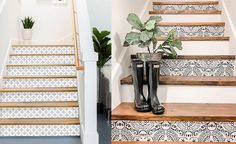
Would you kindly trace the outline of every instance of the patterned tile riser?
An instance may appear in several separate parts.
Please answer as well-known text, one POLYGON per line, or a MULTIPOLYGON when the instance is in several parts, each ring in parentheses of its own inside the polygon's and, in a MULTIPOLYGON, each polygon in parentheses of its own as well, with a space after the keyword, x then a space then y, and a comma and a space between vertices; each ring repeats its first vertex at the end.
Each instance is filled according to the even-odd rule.
POLYGON ((72 107, 68 108, 64 107, 62 108, 58 107, 56 108, 1 108, 0 111, 0 118, 79 118, 79 108, 77 107, 72 107))
POLYGON ((13 47, 13 53, 16 54, 74 54, 74 48, 72 47, 13 47))
POLYGON ((67 101, 69 102, 74 101, 78 101, 78 93, 76 92, 7 92, 3 93, 0 93, 0 102, 58 102, 62 101, 66 102, 67 101))
POLYGON ((233 76, 234 72, 234 60, 184 60, 172 59, 174 60, 169 59, 167 60, 162 60, 161 68, 160 71, 161 75, 182 76, 233 76))
POLYGON ((56 75, 76 75, 76 68, 73 66, 28 66, 24 67, 20 66, 21 67, 8 67, 6 73, 6 75, 21 76, 39 76, 56 75))
POLYGON ((72 87, 77 87, 77 79, 75 78, 41 78, 33 79, 27 78, 29 79, 4 79, 4 88, 55 88, 72 87))
POLYGON ((163 36, 167 36, 169 31, 173 30, 173 28, 176 32, 176 35, 180 37, 189 37, 187 36, 194 37, 219 37, 224 36, 224 27, 220 26, 160 26, 160 35, 163 36))
POLYGON ((158 11, 171 12, 210 12, 219 10, 219 9, 218 5, 154 5, 153 8, 154 11, 158 11))
POLYGON ((73 56, 11 56, 8 63, 11 64, 75 64, 75 57, 73 56))
POLYGON ((80 134, 80 126, 78 125, 0 125, 0 136, 79 136, 80 134))
POLYGON ((140 121, 118 120, 113 120, 111 124, 112 128, 112 141, 159 141, 182 142, 236 142, 236 122, 193 122, 181 121, 177 122, 173 121, 140 121))

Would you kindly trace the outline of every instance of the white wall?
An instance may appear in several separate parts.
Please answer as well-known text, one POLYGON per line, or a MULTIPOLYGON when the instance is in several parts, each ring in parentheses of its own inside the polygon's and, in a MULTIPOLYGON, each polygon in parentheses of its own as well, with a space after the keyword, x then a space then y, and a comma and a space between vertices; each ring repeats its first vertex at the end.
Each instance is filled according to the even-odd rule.
POLYGON ((129 55, 129 48, 124 48, 123 45, 124 39, 127 32, 130 31, 130 26, 127 22, 126 20, 129 13, 135 13, 141 17, 145 19, 148 14, 149 8, 149 6, 151 6, 150 2, 152 1, 148 0, 146 1, 142 0, 113 0, 112 5, 112 42, 113 46, 112 51, 112 100, 112 108, 115 108, 121 101, 121 91, 120 80, 122 76, 126 75, 129 71, 128 67, 130 62, 129 55))
POLYGON ((12 39, 17 39, 18 37, 18 30, 19 20, 18 22, 20 11, 20 4, 18 0, 4 0, 3 2, 4 4, 2 8, 4 9, 0 10, 0 76, 2 76, 4 71, 4 66, 7 60, 9 48, 11 40, 12 39))
POLYGON ((234 0, 223 0, 221 1, 220 1, 222 5, 222 12, 223 10, 222 17, 223 19, 226 23, 226 34, 230 36, 230 42, 231 54, 235 54, 236 56, 236 47, 235 49, 236 41, 236 16, 235 9, 236 1, 234 0))
POLYGON ((111 4, 112 0, 87 0, 88 4, 89 13, 90 17, 90 20, 92 27, 96 27, 101 30, 111 30, 111 4))
MULTIPOLYGON (((21 14, 21 18, 22 18, 26 16, 30 16, 34 18, 35 20, 35 24, 33 28, 33 41, 58 41, 68 38, 66 37, 71 37, 72 33, 73 33, 72 28, 72 5, 71 0, 67 0, 67 4, 56 4, 55 5, 54 0, 21 0, 21 7, 22 5, 21 14)), ((22 25, 21 28, 22 30, 22 25)))

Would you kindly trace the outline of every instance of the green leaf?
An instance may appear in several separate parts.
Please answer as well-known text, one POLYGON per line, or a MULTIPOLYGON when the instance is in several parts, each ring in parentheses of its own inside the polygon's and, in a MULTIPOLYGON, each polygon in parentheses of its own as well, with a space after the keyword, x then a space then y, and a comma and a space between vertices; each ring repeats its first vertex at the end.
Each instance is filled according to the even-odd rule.
POLYGON ((161 34, 162 34, 160 29, 157 27, 155 27, 154 30, 154 36, 157 37, 161 36, 161 34))
POLYGON ((150 46, 151 42, 151 40, 144 42, 142 42, 137 46, 141 48, 146 48, 150 46))
POLYGON ((139 43, 140 41, 140 33, 136 32, 131 32, 127 34, 125 38, 125 40, 128 44, 129 42, 129 45, 134 45, 139 43))
POLYGON ((153 32, 146 31, 142 31, 144 32, 141 32, 140 36, 140 40, 143 42, 146 42, 150 40, 150 38, 151 40, 153 36, 153 32))
POLYGON ((137 15, 133 13, 131 13, 130 15, 129 13, 127 20, 129 23, 130 24, 132 25, 132 28, 136 29, 141 31, 143 27, 143 25, 141 21, 137 15))
POLYGON ((150 31, 151 30, 155 28, 155 24, 156 24, 155 20, 152 20, 148 21, 145 25, 145 29, 150 31))
POLYGON ((182 42, 180 40, 176 39, 175 39, 172 44, 173 46, 180 50, 182 50, 183 49, 182 44, 182 42))
POLYGON ((160 16, 150 16, 149 20, 153 20, 157 23, 160 23, 158 22, 162 21, 162 17, 160 16))

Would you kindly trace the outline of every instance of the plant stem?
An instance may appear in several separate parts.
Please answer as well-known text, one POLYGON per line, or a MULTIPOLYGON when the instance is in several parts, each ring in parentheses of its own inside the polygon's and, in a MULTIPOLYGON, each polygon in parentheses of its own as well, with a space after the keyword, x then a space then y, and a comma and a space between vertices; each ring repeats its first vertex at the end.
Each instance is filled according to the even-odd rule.
POLYGON ((149 46, 147 46, 148 52, 151 53, 149 46))

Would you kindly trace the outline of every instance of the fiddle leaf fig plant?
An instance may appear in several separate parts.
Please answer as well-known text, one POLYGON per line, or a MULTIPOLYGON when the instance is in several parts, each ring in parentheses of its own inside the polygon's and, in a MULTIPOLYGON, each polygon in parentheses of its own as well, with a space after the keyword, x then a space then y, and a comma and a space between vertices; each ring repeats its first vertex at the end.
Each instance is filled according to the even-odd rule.
POLYGON ((107 62, 111 59, 111 41, 110 43, 111 38, 109 38, 110 32, 108 31, 101 31, 101 32, 96 28, 94 26, 93 30, 93 34, 92 39, 93 37, 93 43, 95 50, 98 54, 98 59, 97 66, 100 68, 102 68, 106 63, 107 62))
POLYGON ((171 30, 168 34, 166 40, 162 43, 158 45, 157 37, 161 36, 161 32, 158 26, 158 23, 163 19, 159 16, 151 16, 147 21, 143 23, 137 15, 133 13, 129 13, 127 20, 128 22, 132 27, 132 28, 131 32, 127 33, 125 38, 124 47, 127 47, 131 45, 138 45, 138 47, 143 48, 147 48, 148 52, 151 53, 162 53, 164 57, 165 56, 173 58, 177 58, 177 54, 176 49, 182 50, 182 42, 178 39, 176 37, 176 33, 175 29, 171 30))

